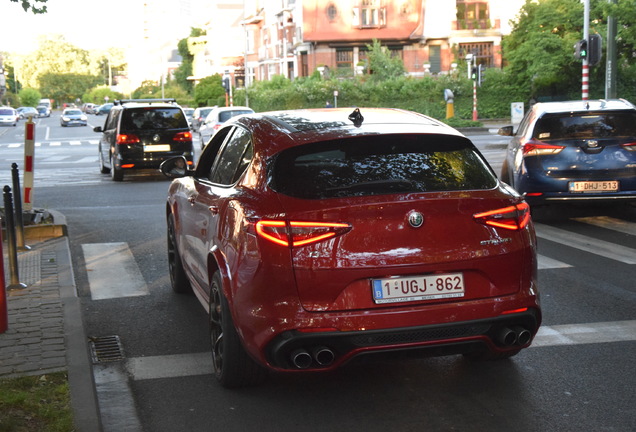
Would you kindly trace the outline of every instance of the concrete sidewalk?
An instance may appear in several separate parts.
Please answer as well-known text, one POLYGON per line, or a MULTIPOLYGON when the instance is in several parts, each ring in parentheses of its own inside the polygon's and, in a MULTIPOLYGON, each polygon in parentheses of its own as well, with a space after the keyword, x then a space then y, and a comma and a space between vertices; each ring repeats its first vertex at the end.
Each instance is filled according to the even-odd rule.
POLYGON ((5 272, 8 319, 8 330, 0 335, 0 379, 29 375, 42 375, 55 372, 67 371, 75 426, 79 432, 98 432, 102 430, 89 351, 81 314, 81 302, 77 295, 64 217, 54 212, 54 226, 29 232, 30 227, 25 227, 25 242, 31 250, 18 252, 18 266, 19 282, 27 286, 22 289, 10 287, 10 269, 6 258, 8 251, 6 242, 3 247, 5 258, 5 272))

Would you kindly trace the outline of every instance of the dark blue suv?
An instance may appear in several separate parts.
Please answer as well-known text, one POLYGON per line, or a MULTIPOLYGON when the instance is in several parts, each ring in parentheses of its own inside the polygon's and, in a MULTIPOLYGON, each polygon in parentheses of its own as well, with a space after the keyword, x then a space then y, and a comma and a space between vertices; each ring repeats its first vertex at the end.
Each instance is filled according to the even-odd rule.
POLYGON ((525 194, 527 202, 532 205, 563 202, 636 200, 636 107, 628 101, 622 100, 599 100, 537 103, 526 114, 515 134, 511 125, 500 129, 499 135, 512 136, 502 167, 501 179, 511 185, 520 193, 525 194))

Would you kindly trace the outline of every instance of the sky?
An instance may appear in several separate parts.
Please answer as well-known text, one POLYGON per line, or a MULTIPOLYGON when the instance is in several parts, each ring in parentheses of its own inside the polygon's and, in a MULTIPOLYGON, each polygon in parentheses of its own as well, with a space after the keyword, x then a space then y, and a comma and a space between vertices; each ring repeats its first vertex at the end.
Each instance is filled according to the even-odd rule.
POLYGON ((34 51, 37 47, 38 36, 49 34, 62 34, 68 42, 82 49, 105 49, 111 47, 125 47, 127 44, 125 31, 110 31, 114 28, 126 28, 120 24, 130 21, 130 14, 125 14, 130 8, 130 3, 139 3, 139 0, 108 0, 107 2, 90 0, 50 0, 46 2, 48 12, 44 14, 35 14, 23 10, 21 4, 5 0, 0 0, 0 52, 18 53, 23 54, 34 51))

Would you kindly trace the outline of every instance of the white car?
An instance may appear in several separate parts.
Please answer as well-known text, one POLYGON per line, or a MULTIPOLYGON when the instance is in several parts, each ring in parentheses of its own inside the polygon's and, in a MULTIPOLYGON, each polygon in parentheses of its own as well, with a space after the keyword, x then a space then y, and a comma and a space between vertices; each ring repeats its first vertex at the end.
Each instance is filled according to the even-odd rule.
POLYGON ((202 149, 226 121, 233 117, 245 114, 251 114, 255 112, 251 108, 243 106, 232 106, 230 107, 216 107, 210 111, 205 120, 198 129, 198 131, 202 149))
POLYGON ((18 121, 19 116, 16 110, 10 107, 0 107, 0 125, 7 125, 16 126, 18 121))

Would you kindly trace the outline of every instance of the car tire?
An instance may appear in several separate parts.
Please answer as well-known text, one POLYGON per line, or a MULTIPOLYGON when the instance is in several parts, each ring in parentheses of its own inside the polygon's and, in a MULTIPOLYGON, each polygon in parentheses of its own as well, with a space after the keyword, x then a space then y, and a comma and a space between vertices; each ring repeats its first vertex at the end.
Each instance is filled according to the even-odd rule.
POLYGON ((500 179, 504 182, 511 186, 513 186, 511 180, 510 172, 509 171, 508 164, 507 160, 504 160, 502 165, 500 179))
POLYGON ((211 350, 215 377, 224 388, 236 388, 254 385, 263 381, 267 372, 248 355, 242 345, 231 316, 228 303, 223 292, 220 271, 216 270, 211 281, 209 311, 211 350))
POLYGON ((121 168, 117 168, 114 162, 113 157, 111 154, 110 161, 111 168, 110 171, 111 177, 113 181, 123 181, 124 174, 122 169, 121 168))
POLYGON ((99 153, 99 157, 100 173, 105 174, 109 174, 111 170, 109 169, 111 168, 106 167, 104 163, 103 153, 102 152, 100 148, 99 153))
POLYGON ((170 214, 167 221, 167 244, 168 258, 169 272, 172 290, 176 293, 181 294, 189 294, 193 292, 192 287, 185 273, 177 246, 175 230, 174 216, 170 214))

